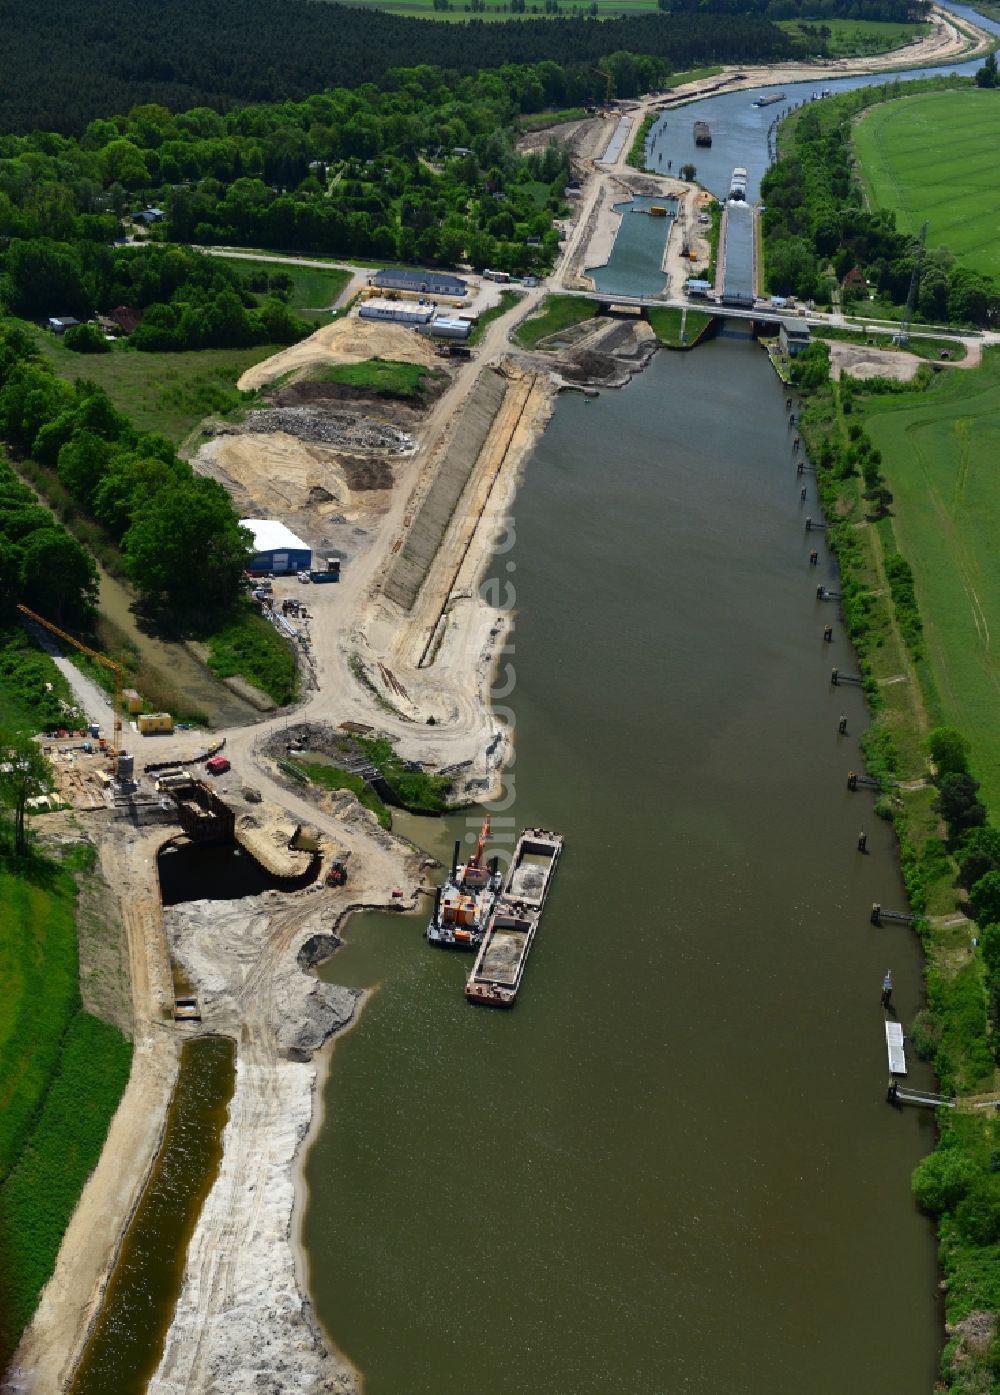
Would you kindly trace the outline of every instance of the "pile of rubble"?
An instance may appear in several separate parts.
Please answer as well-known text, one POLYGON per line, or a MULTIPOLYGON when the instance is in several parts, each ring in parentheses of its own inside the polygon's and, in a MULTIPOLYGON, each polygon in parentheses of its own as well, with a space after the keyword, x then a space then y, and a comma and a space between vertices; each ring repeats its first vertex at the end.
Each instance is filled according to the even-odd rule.
POLYGON ((303 440, 320 442, 346 450, 363 451, 386 451, 403 454, 414 450, 413 436, 387 423, 367 416, 304 406, 254 411, 248 414, 242 429, 255 434, 281 432, 303 440))

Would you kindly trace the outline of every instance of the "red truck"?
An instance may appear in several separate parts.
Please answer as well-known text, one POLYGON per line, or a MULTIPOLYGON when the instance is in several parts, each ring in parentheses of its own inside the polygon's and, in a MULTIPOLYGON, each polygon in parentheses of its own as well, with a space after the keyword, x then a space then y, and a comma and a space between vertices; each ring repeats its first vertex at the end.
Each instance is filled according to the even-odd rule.
POLYGON ((208 773, 214 776, 218 776, 227 773, 231 768, 231 764, 229 760, 222 756, 213 756, 206 763, 206 769, 208 773))

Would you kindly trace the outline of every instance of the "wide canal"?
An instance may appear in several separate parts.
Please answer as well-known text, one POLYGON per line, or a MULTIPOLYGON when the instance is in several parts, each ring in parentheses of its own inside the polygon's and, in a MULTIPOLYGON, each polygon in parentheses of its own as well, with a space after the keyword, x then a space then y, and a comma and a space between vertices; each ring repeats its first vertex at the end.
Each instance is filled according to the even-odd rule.
MULTIPOLYGON (((470 960, 427 947, 421 917, 355 917, 326 976, 378 988, 355 1031, 336 1046, 326 1089, 326 1123, 308 1161, 307 1242, 315 1307, 333 1339, 365 1374, 367 1395, 676 1395, 930 1391, 941 1331, 933 1228, 911 1202, 909 1172, 934 1141, 931 1118, 886 1107, 886 1053, 878 989, 890 966, 904 1026, 920 1004, 919 946, 909 930, 868 925, 869 903, 904 904, 891 829, 874 818, 870 796, 844 787, 866 718, 860 693, 830 686, 830 667, 854 665, 840 624, 832 648, 821 640, 835 609, 815 600, 816 583, 836 579, 820 540, 821 569, 809 567, 815 496, 801 502, 784 397, 763 352, 749 340, 724 336, 687 354, 661 353, 631 387, 592 402, 566 396, 529 462, 515 508, 516 546, 494 562, 495 576, 515 584, 516 751, 514 802, 498 816, 502 840, 535 822, 563 831, 567 844, 517 1007, 507 1015, 472 1008, 461 995, 470 960), (856 851, 859 830, 868 831, 868 857, 856 851)), ((465 819, 427 826, 430 844, 442 855, 465 819)), ((911 1080, 931 1083, 916 1061, 911 1080)))

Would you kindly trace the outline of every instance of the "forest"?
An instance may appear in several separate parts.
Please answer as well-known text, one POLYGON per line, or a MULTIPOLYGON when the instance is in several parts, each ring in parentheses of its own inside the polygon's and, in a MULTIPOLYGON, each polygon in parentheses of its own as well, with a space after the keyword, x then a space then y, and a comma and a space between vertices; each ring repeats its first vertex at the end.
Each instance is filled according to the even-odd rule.
MULTIPOLYGON (((475 19, 438 24, 367 9, 292 0, 172 0, 169 6, 149 5, 140 0, 4 0, 0 5, 0 131, 15 132, 43 129, 80 135, 90 119, 156 102, 175 112, 199 105, 224 111, 238 105, 296 99, 332 88, 394 82, 394 69, 435 63, 457 76, 506 65, 551 61, 587 72, 609 55, 623 51, 650 55, 676 71, 715 62, 763 62, 790 56, 795 48, 787 35, 759 15, 739 13, 723 27, 709 14, 646 15, 615 19, 569 18, 523 18, 500 24, 475 19)), ((601 74, 590 71, 590 95, 603 98, 607 87, 601 74)), ((617 89, 616 96, 633 96, 637 92, 617 89)))
MULTIPOLYGON (((236 109, 224 115, 202 107, 175 115, 156 103, 89 122, 80 140, 52 133, 0 137, 0 239, 11 239, 0 263, 0 297, 9 312, 31 317, 80 314, 175 300, 183 279, 186 304, 227 288, 203 263, 201 272, 178 250, 159 261, 135 247, 112 249, 130 216, 151 203, 167 216, 148 230, 151 240, 239 244, 379 260, 493 266, 521 273, 550 266, 559 243, 553 220, 563 207, 569 162, 555 146, 523 157, 516 149, 518 115, 542 106, 586 99, 592 75, 542 62, 456 80, 436 67, 399 71, 393 88, 336 89, 301 101, 236 109)), ((237 277, 228 286, 255 320, 214 343, 289 342, 301 329, 274 295, 255 308, 237 277)), ((660 61, 622 53, 605 60, 609 76, 621 86, 650 87, 663 75, 660 61)), ((200 342, 174 316, 156 313, 135 340, 139 347, 190 347, 200 342)), ((228 316, 240 318, 230 298, 228 316)))
MULTIPOLYGON (((903 306, 907 301, 917 249, 917 239, 897 229, 892 211, 868 209, 853 167, 851 121, 860 110, 899 95, 899 83, 856 90, 806 108, 787 121, 777 159, 762 180, 764 259, 769 290, 829 304, 833 281, 839 282, 844 305, 873 293, 885 304, 903 306)), ((917 319, 984 326, 1000 311, 1000 290, 992 279, 971 268, 959 266, 945 249, 928 249, 922 258, 915 307, 917 319)), ((951 77, 906 84, 908 94, 948 86, 971 85, 971 80, 951 77)))

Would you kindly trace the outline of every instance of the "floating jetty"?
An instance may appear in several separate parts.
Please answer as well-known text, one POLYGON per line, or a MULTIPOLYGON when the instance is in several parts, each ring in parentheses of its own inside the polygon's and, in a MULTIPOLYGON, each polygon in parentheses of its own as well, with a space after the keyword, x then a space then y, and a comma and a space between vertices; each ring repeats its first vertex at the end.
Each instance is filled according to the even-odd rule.
POLYGON ((541 914, 563 846, 563 835, 542 829, 526 829, 520 834, 512 862, 495 905, 465 989, 466 998, 471 1002, 498 1007, 510 1007, 516 1001, 526 964, 541 918, 541 914))
POLYGON ((890 1074, 894 1076, 907 1074, 907 1069, 904 1045, 904 1036, 902 1027, 897 1021, 885 1020, 885 1027, 886 1043, 890 1074))
POLYGON ((694 139, 696 146, 706 146, 710 147, 712 144, 712 134, 709 126, 704 120, 696 120, 693 127, 694 139))
POLYGON ((496 857, 487 864, 484 854, 490 831, 490 821, 488 816, 482 826, 474 854, 463 864, 459 864, 460 840, 455 843, 450 875, 445 884, 436 890, 434 909, 424 935, 430 943, 447 948, 474 950, 481 944, 502 884, 496 857))

